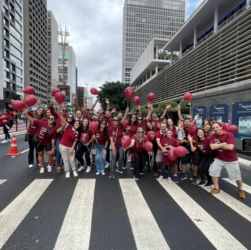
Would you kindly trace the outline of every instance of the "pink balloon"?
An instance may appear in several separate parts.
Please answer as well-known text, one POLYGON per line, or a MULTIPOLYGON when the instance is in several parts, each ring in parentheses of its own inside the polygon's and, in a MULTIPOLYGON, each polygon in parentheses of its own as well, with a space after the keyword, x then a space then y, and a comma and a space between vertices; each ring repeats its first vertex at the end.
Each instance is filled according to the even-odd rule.
POLYGON ((148 100, 151 102, 153 102, 155 98, 155 94, 154 93, 150 93, 148 96, 148 100))
POLYGON ((60 92, 61 91, 57 88, 55 88, 51 91, 53 92, 51 93, 53 97, 57 94, 56 93, 60 92))
POLYGON ((230 126, 230 124, 229 123, 225 123, 226 125, 226 129, 227 131, 230 126))
POLYGON ((99 125, 98 124, 97 122, 91 122, 90 125, 90 129, 93 134, 96 133, 97 130, 99 125))
POLYGON ((3 120, 2 123, 4 125, 8 124, 10 122, 6 120, 3 120))
POLYGON ((55 100, 60 104, 64 102, 65 100, 65 95, 61 92, 57 92, 55 95, 55 100))
POLYGON ((134 100, 135 105, 138 105, 136 106, 140 105, 140 100, 141 102, 140 97, 136 96, 135 95, 134 100))
POLYGON ((12 103, 12 108, 15 110, 21 110, 25 108, 25 103, 21 101, 17 100, 13 102, 12 103))
POLYGON ((183 100, 190 101, 191 101, 193 97, 191 93, 186 93, 183 98, 185 99, 183 100))
POLYGON ((144 147, 147 152, 151 152, 153 148, 153 144, 150 142, 146 142, 144 146, 144 147))
POLYGON ((153 142, 155 139, 155 132, 153 131, 149 131, 147 134, 147 136, 150 142, 153 142))
POLYGON ((185 147, 181 146, 178 147, 174 149, 174 153, 176 156, 183 157, 187 154, 187 151, 185 147))
POLYGON ((25 100, 25 102, 26 106, 30 107, 34 106, 37 102, 37 99, 32 95, 28 96, 27 96, 25 100))
POLYGON ((96 95, 98 95, 98 90, 95 88, 91 88, 90 90, 91 94, 96 95))
POLYGON ((134 89, 131 87, 127 87, 124 92, 127 99, 131 99, 133 97, 134 93, 134 89))
POLYGON ((24 88, 23 93, 30 95, 34 94, 35 90, 33 87, 29 86, 28 86, 24 88))
POLYGON ((222 129, 225 130, 227 130, 227 126, 224 122, 220 122, 221 126, 222 124, 222 129))
POLYGON ((238 131, 238 127, 236 125, 232 125, 228 127, 228 132, 235 133, 239 132, 238 131))
POLYGON ((168 152, 168 158, 172 161, 176 160, 177 158, 178 157, 174 154, 174 150, 172 149, 171 148, 168 152))
POLYGON ((131 143, 131 138, 128 136, 123 136, 121 140, 122 146, 125 148, 129 147, 131 143))
POLYGON ((81 135, 81 139, 83 142, 84 143, 88 143, 90 139, 88 134, 86 133, 82 133, 81 135))

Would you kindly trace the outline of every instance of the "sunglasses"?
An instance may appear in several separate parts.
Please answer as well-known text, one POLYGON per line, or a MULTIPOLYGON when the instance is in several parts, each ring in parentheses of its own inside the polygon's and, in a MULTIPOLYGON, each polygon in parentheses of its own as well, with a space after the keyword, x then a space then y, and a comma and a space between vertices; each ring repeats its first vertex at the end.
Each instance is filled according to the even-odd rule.
POLYGON ((102 125, 106 125, 106 123, 101 123, 102 125))
POLYGON ((68 118, 73 119, 73 117, 72 116, 68 116, 68 118))
POLYGON ((138 120, 142 120, 142 118, 138 118, 138 120))
POLYGON ((89 113, 89 115, 93 115, 93 113, 89 113))
POLYGON ((48 118, 48 120, 54 120, 54 118, 48 118))
POLYGON ((61 110, 64 112, 69 111, 66 109, 61 110))
POLYGON ((143 133, 143 131, 138 131, 138 133, 143 133))
POLYGON ((112 121, 118 122, 118 120, 116 119, 112 121))
POLYGON ((133 115, 132 118, 136 119, 135 115, 134 117, 133 115))

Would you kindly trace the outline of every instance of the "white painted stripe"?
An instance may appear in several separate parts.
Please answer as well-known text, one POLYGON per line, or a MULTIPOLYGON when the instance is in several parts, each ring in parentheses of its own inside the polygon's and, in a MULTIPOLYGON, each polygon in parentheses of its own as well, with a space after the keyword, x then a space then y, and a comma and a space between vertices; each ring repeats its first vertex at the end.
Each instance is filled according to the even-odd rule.
POLYGON ((248 160, 238 157, 239 163, 240 163, 247 166, 251 166, 251 162, 248 160))
MULTIPOLYGON (((218 199, 237 213, 239 214, 246 219, 251 222, 251 211, 250 207, 249 207, 226 193, 224 191, 220 190, 220 193, 214 195, 214 197, 218 199)), ((201 187, 204 189, 209 192, 213 189, 210 187, 201 187)), ((238 197, 238 189, 236 189, 236 197, 238 197)))
POLYGON ((89 248, 91 229, 92 218, 94 198, 95 183, 95 179, 79 179, 72 198, 66 214, 65 218, 56 242, 54 249, 64 250, 68 249, 81 250, 88 250, 89 248))
POLYGON ((229 249, 242 250, 247 249, 236 239, 225 229, 210 215, 198 204, 187 194, 179 187, 175 184, 170 184, 164 180, 160 183, 163 187, 186 214, 191 220, 215 247, 216 249, 221 250, 229 249))
POLYGON ((127 211, 132 229, 137 248, 138 250, 155 249, 161 249, 166 250, 170 249, 165 239, 148 206, 144 198, 135 181, 131 179, 121 179, 119 180, 121 188, 127 211))
POLYGON ((0 179, 0 186, 2 184, 6 181, 8 180, 0 179))
POLYGON ((15 147, 13 146, 17 147, 17 144, 11 144, 11 147, 15 147))
POLYGON ((51 179, 37 179, 32 182, 20 195, 3 210, 0 214, 0 250, 5 243, 19 225, 35 204, 53 180, 51 179))
MULTIPOLYGON (((248 184, 243 183, 242 188, 243 190, 251 194, 251 186, 247 185, 248 184)), ((223 178, 221 179, 237 187, 237 185, 235 181, 232 181, 227 178, 223 178)))
POLYGON ((22 150, 21 154, 26 152, 30 150, 28 149, 23 151, 22 150))

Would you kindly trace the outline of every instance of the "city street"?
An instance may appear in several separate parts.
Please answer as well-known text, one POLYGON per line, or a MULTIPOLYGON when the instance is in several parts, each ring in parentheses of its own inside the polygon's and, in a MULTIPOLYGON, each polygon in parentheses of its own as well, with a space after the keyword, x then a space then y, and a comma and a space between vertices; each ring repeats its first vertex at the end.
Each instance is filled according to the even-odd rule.
MULTIPOLYGON (((6 250, 21 249, 39 249, 43 250, 58 249, 145 249, 185 249, 197 250, 226 249, 230 250, 245 249, 251 249, 251 168, 241 166, 246 200, 239 200, 237 188, 227 179, 225 169, 222 173, 220 181, 221 194, 213 196, 207 192, 211 189, 191 185, 190 178, 177 184, 169 184, 165 178, 160 184, 154 179, 153 172, 145 173, 139 181, 134 181, 130 170, 120 176, 117 172, 113 181, 108 178, 109 168, 105 176, 96 176, 94 168, 90 173, 81 172, 77 178, 65 179, 65 174, 57 174, 55 167, 52 173, 39 174, 39 166, 29 169, 27 163, 28 151, 28 145, 24 140, 24 135, 17 135, 18 150, 23 153, 16 157, 5 156, 9 151, 10 144, 0 144, 0 229, 0 249, 6 250)), ((188 169, 188 176, 192 177, 191 173, 188 169)))

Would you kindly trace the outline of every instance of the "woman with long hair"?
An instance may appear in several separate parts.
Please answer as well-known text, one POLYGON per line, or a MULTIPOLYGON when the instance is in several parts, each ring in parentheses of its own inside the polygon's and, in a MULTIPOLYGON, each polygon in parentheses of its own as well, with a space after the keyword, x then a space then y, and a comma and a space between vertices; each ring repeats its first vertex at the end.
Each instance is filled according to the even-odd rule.
POLYGON ((11 129, 10 124, 10 119, 9 112, 6 110, 4 110, 4 120, 7 120, 8 122, 7 124, 3 125, 3 128, 5 136, 5 140, 0 143, 3 143, 11 142, 9 131, 11 129))
POLYGON ((175 128, 173 120, 169 118, 167 121, 167 129, 172 131, 172 137, 175 139, 177 139, 177 135, 176 126, 175 128))
POLYGON ((208 119, 204 119, 202 122, 202 126, 209 125, 210 125, 210 121, 208 119))

